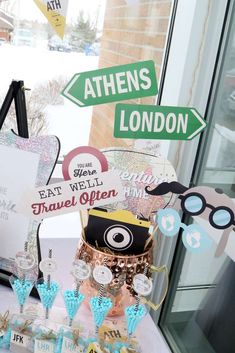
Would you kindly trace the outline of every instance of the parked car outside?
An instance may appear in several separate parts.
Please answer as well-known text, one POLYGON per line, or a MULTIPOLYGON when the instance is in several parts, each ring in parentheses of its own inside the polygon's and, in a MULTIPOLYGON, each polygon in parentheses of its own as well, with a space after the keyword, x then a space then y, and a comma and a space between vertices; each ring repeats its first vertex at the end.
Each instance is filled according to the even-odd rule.
POLYGON ((59 37, 55 36, 53 36, 48 42, 48 46, 49 50, 53 51, 70 52, 71 52, 72 48, 68 41, 60 39, 59 37))
POLYGON ((95 43, 91 44, 87 44, 85 48, 85 55, 90 56, 99 56, 100 54, 100 43, 95 43))
POLYGON ((0 38, 0 46, 6 44, 7 42, 5 38, 0 38))

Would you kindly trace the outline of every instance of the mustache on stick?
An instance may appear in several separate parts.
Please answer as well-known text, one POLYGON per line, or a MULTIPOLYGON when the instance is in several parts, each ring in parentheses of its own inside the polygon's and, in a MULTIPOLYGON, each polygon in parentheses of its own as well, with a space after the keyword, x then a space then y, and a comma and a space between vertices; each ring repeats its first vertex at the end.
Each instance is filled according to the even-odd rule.
POLYGON ((145 189, 146 193, 152 195, 158 196, 159 195, 164 195, 170 192, 177 194, 183 194, 186 190, 187 192, 188 188, 178 182, 174 181, 169 183, 168 182, 164 182, 160 184, 155 188, 151 190, 150 191, 150 186, 146 186, 145 189))

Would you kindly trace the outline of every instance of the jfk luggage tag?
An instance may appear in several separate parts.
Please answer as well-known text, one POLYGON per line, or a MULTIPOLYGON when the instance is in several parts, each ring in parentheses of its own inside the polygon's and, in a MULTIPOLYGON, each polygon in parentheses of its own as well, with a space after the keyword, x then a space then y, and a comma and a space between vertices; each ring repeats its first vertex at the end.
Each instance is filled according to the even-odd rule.
POLYGON ((14 353, 26 353, 32 350, 31 344, 32 346, 33 326, 33 322, 30 318, 19 316, 15 316, 12 318, 11 329, 10 351, 14 353))

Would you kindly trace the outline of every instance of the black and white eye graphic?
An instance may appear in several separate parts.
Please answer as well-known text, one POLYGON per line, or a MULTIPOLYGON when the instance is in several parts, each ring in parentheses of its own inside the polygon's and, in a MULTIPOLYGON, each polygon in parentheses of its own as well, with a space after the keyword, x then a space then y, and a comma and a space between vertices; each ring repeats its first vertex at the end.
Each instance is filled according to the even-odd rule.
POLYGON ((129 248, 132 244, 133 240, 133 235, 131 231, 126 227, 122 225, 113 225, 108 228, 107 229, 104 234, 104 241, 108 247, 114 250, 125 250, 129 248))

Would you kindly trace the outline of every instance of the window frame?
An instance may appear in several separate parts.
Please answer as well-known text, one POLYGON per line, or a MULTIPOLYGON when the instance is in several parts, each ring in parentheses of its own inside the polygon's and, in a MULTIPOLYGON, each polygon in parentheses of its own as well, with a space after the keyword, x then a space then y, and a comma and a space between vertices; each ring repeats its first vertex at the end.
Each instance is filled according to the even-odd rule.
MULTIPOLYGON (((186 167, 186 171, 190 172, 188 177, 179 172, 180 177, 190 185, 197 185, 198 179, 199 181, 200 172, 204 165, 203 156, 205 153, 205 145, 207 152, 210 145, 210 139, 208 142, 208 136, 210 133, 210 125, 213 121, 211 111, 212 113, 212 104, 217 91, 217 83, 219 79, 222 68, 222 64, 225 54, 225 48, 228 40, 227 35, 229 31, 231 24, 232 11, 234 10, 235 4, 227 0, 223 7, 217 8, 217 16, 213 15, 212 14, 214 10, 216 13, 215 4, 211 11, 211 18, 208 25, 208 34, 209 36, 214 26, 214 30, 217 34, 217 37, 210 49, 211 49, 214 54, 213 66, 209 59, 210 55, 206 58, 207 51, 205 46, 201 65, 198 76, 198 82, 193 101, 195 106, 198 108, 197 104, 199 105, 199 109, 203 109, 204 113, 208 118, 209 125, 208 130, 199 137, 197 143, 192 147, 184 150, 182 154, 184 161, 190 161, 190 156, 192 152, 196 155, 192 160, 190 167, 186 167), (206 66, 207 69, 209 64, 209 73, 207 78, 204 72, 206 66), (200 84, 203 85, 201 95, 199 90, 200 84), (203 81, 203 75, 204 77, 204 84, 203 81), (221 12, 219 16, 219 11, 221 12)), ((174 254, 172 260, 170 274, 170 284, 168 294, 160 312, 158 323, 160 330, 173 352, 182 353, 176 343, 172 340, 172 336, 167 327, 164 327, 165 319, 172 305, 182 270, 186 251, 182 243, 180 233, 174 249, 174 254)), ((189 219, 185 215, 182 221, 187 223, 189 219)))
MULTIPOLYGON (((177 10, 175 14, 174 25, 164 77, 161 94, 157 104, 165 105, 180 106, 188 106, 195 107, 206 118, 208 99, 211 93, 211 87, 214 77, 214 69, 218 63, 218 51, 221 45, 221 36, 224 30, 224 21, 227 16, 229 0, 219 4, 212 1, 196 0, 190 1, 190 5, 187 0, 177 0, 177 10)), ((195 161, 198 161, 198 148, 206 137, 202 134, 189 142, 185 142, 171 141, 168 145, 168 152, 166 156, 175 166, 179 181, 185 185, 192 185, 194 179, 191 177, 194 170, 195 161), (179 155, 178 166, 173 162, 178 158, 177 155, 179 155), (184 168, 180 168, 183 162, 184 168)), ((159 324, 168 302, 170 296, 172 292, 173 283, 176 279, 176 272, 175 267, 179 266, 182 260, 178 254, 184 251, 180 237, 171 239, 163 239, 159 252, 157 262, 159 264, 166 264, 170 272, 170 286, 166 301, 158 312, 150 311, 155 323, 159 324)), ((153 299, 159 298, 159 292, 162 292, 163 283, 154 290, 153 299)))

